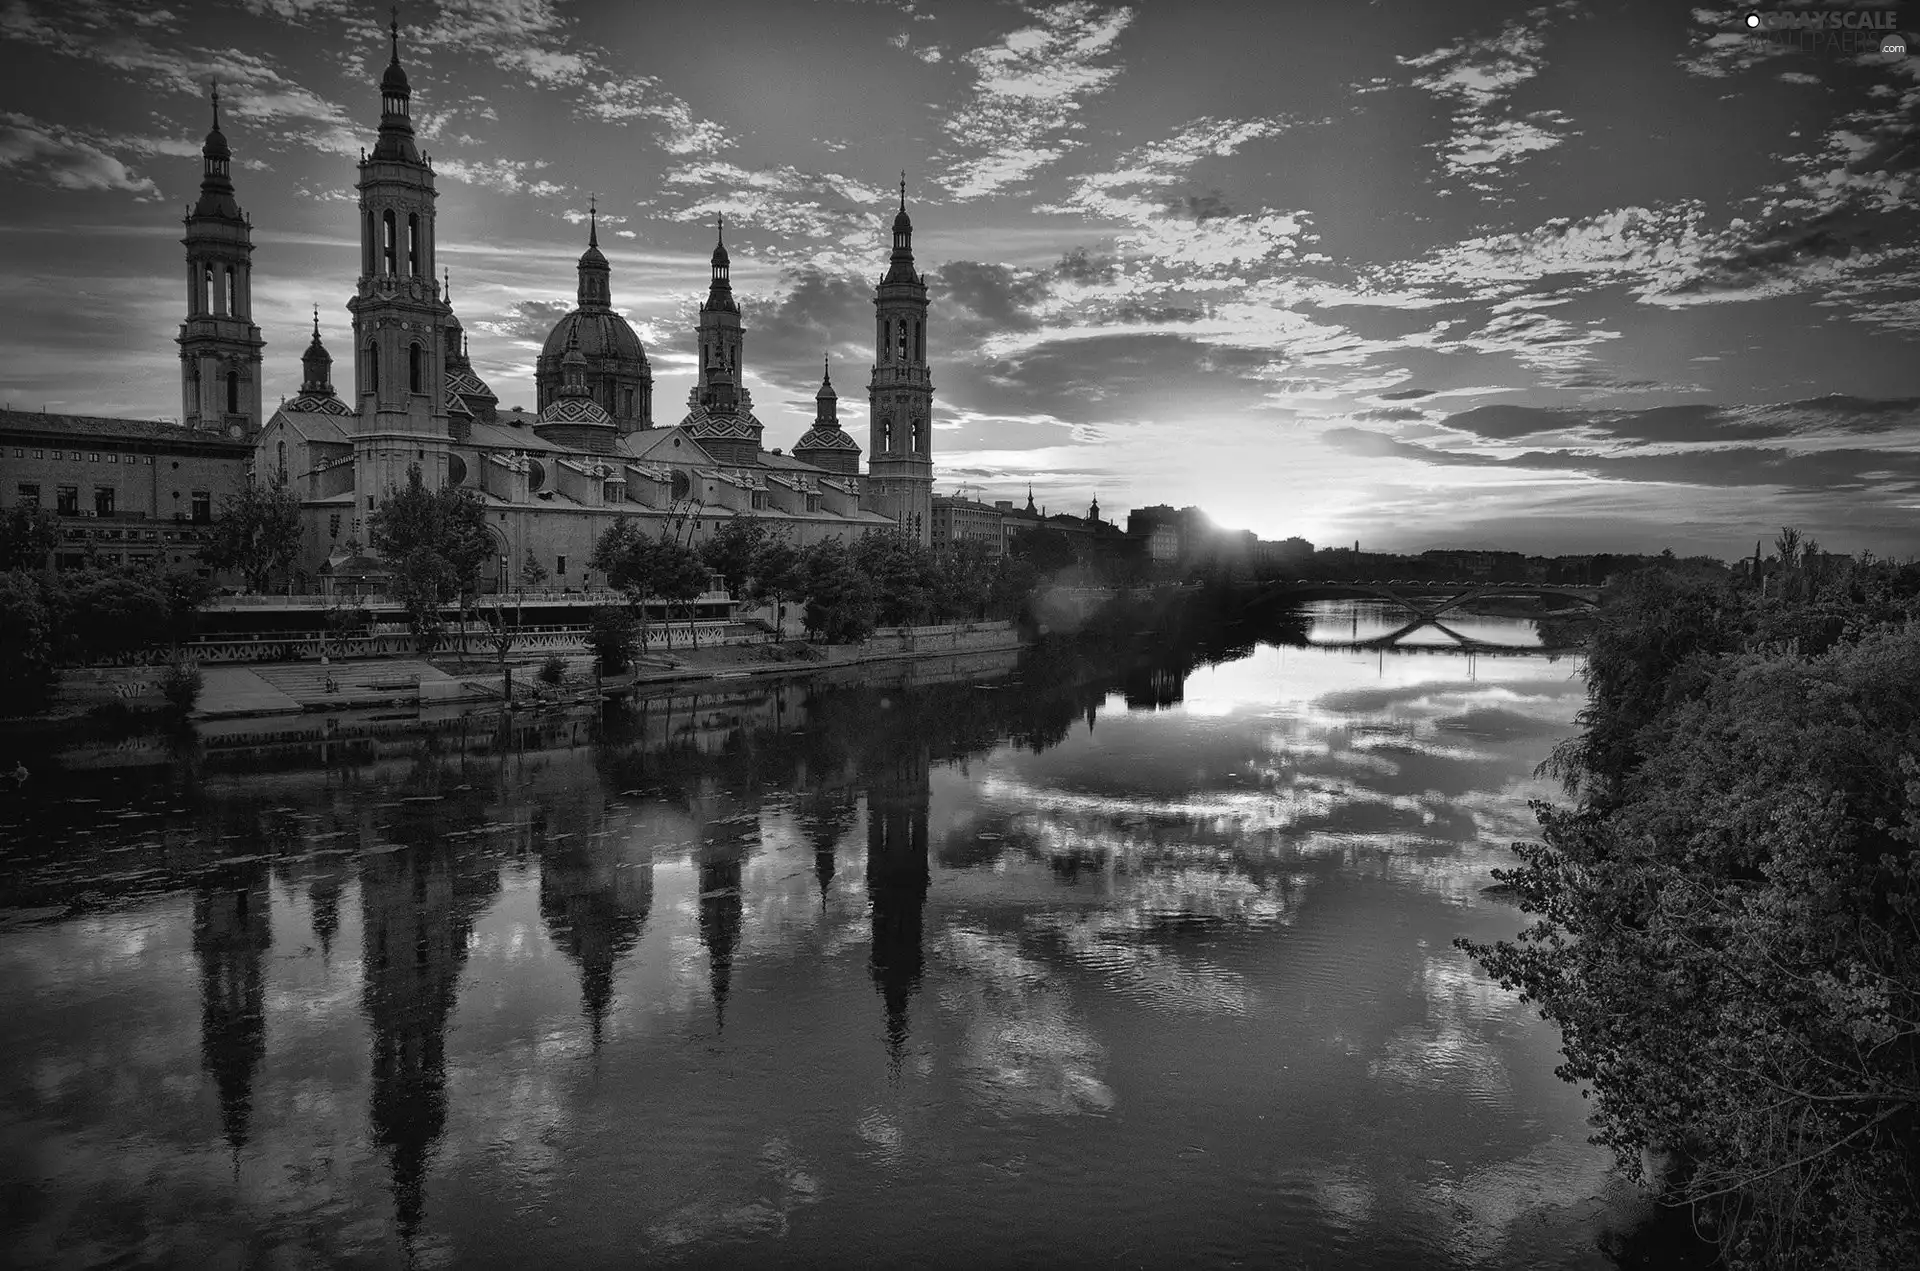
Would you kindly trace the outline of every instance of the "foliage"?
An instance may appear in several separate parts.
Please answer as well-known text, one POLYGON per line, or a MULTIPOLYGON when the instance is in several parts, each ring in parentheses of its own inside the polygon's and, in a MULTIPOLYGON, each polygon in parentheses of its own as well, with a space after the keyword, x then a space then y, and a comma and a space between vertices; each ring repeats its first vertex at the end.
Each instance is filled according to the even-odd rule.
POLYGON ((776 536, 764 520, 751 516, 736 516, 727 521, 697 548, 699 557, 704 564, 724 577, 729 591, 736 595, 744 595, 753 579, 760 556, 776 536))
POLYGON ((44 594, 55 616, 56 645, 63 660, 86 661, 124 656, 150 646, 156 634, 167 632, 174 617, 173 599, 157 574, 138 569, 123 568, 106 570, 90 570, 55 576, 44 594))
POLYGON ((394 571, 393 588, 408 611, 411 625, 422 652, 433 649, 443 625, 438 611, 445 605, 458 599, 464 612, 467 600, 476 593, 481 569, 493 554, 495 541, 485 526, 483 506, 470 491, 454 486, 428 491, 418 466, 408 468, 406 489, 391 493, 370 519, 369 544, 394 571))
POLYGON ((45 565, 48 554, 54 550, 59 540, 52 515, 36 507, 15 506, 0 514, 0 571, 40 569, 45 565))
POLYGON ((876 620, 879 625, 897 626, 925 623, 931 616, 936 583, 936 570, 933 555, 915 539, 899 532, 872 532, 856 540, 849 552, 852 565, 870 580, 877 607, 876 620))
POLYGON ((540 564, 529 546, 519 569, 519 585, 528 589, 538 589, 549 579, 549 571, 540 564))
POLYGON ((1011 546, 1012 553, 1026 560, 1038 575, 1045 576, 1070 567, 1077 563, 1078 557, 1072 542, 1064 532, 1053 528, 1041 527, 1020 536, 1011 546))
POLYGON ((806 603, 806 627, 830 643, 856 642, 865 638, 875 627, 877 611, 874 582, 856 566, 845 544, 838 537, 815 543, 804 551, 799 566, 806 603))
POLYGON ((955 543, 939 566, 935 580, 935 609, 943 615, 970 620, 984 619, 995 578, 996 563, 987 544, 974 539, 963 539, 955 543))
POLYGON ((0 714, 27 714, 44 706, 56 679, 53 617, 45 603, 38 579, 27 571, 15 569, 0 573, 0 666, 5 666, 5 674, 0 674, 0 714))
POLYGON ((598 606, 591 613, 590 642, 604 671, 610 674, 617 674, 627 670, 631 662, 636 639, 636 625, 630 614, 612 606, 598 606))
POLYGON ((238 494, 227 496, 211 530, 212 537, 200 557, 212 569, 240 572, 251 592, 266 592, 273 574, 289 569, 297 557, 301 535, 299 500, 285 484, 248 483, 238 494))
POLYGON ((189 713, 197 703, 204 686, 204 676, 197 663, 187 659, 176 659, 168 664, 162 675, 161 688, 163 695, 174 710, 181 715, 189 713))
POLYGON ((542 663, 538 673, 538 678, 541 682, 550 686, 562 685, 566 677, 566 666, 564 660, 557 656, 549 656, 542 663))
POLYGON ((745 598, 754 604, 771 604, 774 609, 774 639, 784 636, 785 606, 790 602, 802 599, 804 595, 804 574, 801 567, 801 553, 783 536, 768 539, 758 551, 751 566, 749 583, 745 598))
POLYGON ((1537 807, 1544 842, 1517 846, 1522 865, 1499 874, 1537 921, 1511 943, 1466 946, 1503 984, 1520 989, 1563 1032, 1563 1076, 1593 1090, 1599 1139, 1636 1164, 1642 1148, 1680 1152, 1679 1195, 1715 1217, 1733 1266, 1920 1266, 1920 1172, 1910 1146, 1920 1134, 1920 925, 1914 890, 1920 832, 1920 633, 1887 598, 1790 600, 1673 575, 1630 576, 1610 590, 1589 655, 1586 732, 1554 760, 1581 798, 1571 808, 1537 807))
MULTIPOLYGON (((658 541, 654 559, 654 585, 656 594, 671 606, 678 603, 689 623, 689 631, 694 647, 698 648, 697 629, 691 626, 695 615, 694 602, 708 589, 710 573, 697 552, 673 539, 658 541)), ((668 647, 671 647, 671 625, 666 628, 668 647)))

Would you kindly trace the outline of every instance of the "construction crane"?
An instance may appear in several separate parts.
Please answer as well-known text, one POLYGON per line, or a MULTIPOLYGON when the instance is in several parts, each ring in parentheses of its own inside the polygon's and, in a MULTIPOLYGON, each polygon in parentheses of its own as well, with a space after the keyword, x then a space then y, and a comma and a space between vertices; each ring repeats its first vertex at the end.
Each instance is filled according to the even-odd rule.
POLYGON ((954 497, 959 498, 967 498, 970 491, 977 494, 984 488, 972 482, 961 482, 955 486, 954 497))

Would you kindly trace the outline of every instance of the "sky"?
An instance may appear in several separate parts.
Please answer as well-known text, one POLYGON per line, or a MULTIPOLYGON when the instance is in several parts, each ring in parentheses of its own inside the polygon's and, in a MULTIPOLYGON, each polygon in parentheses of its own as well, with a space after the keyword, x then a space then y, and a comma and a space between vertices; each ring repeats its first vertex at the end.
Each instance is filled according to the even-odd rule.
MULTIPOLYGON (((1920 554, 1920 57, 1882 54, 1877 31, 1836 40, 1763 34, 1789 11, 1767 3, 1755 38, 1741 8, 1578 0, 1535 6, 1460 2, 739 0, 723 5, 549 0, 411 0, 398 10, 417 131, 438 175, 437 245, 477 368, 507 406, 530 404, 538 344, 572 304, 589 200, 597 197, 615 296, 652 360, 658 422, 676 422, 694 375, 692 330, 721 213, 746 324, 746 376, 770 446, 790 446, 809 425, 822 356, 832 357, 843 420, 865 447, 872 304, 902 169, 931 302, 936 492, 1036 501, 1054 512, 1197 503, 1223 524, 1384 551, 1445 547, 1740 554, 1792 524, 1832 551, 1920 554)), ((0 395, 12 406, 157 419, 180 414, 176 333, 186 305, 180 218, 197 191, 209 80, 218 77, 239 200, 254 222, 254 313, 265 337, 267 402, 296 393, 315 304, 326 343, 344 366, 357 259, 354 164, 377 130, 388 8, 343 0, 0 0, 0 395)), ((1920 29, 1920 14, 1851 1, 1826 12, 1920 29)))

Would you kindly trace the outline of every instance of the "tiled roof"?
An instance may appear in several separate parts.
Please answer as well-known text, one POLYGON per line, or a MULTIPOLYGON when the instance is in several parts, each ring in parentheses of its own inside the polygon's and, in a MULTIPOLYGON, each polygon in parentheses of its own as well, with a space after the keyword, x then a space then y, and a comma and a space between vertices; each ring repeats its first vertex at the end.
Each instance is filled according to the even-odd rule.
POLYGON ((807 431, 794 446, 794 450, 808 449, 823 450, 845 450, 858 453, 860 448, 856 440, 842 429, 816 427, 807 431))
POLYGON ((353 417, 354 411, 335 395, 302 394, 285 401, 280 409, 290 413, 326 415, 340 417, 353 417))
POLYGON ((0 409, 0 429, 33 433, 50 437, 91 438, 104 442, 118 441, 221 448, 243 453, 252 451, 251 443, 214 432, 193 430, 165 421, 127 419, 0 409))
POLYGON ((539 425, 567 424, 604 426, 613 427, 613 421, 603 408, 589 397, 557 397, 541 410, 538 421, 539 425))

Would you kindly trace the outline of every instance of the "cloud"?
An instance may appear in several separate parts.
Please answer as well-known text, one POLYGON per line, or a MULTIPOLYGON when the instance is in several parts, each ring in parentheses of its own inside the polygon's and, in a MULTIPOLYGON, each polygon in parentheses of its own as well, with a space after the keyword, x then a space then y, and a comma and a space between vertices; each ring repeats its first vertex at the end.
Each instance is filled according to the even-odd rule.
POLYGON ((1546 65, 1544 23, 1553 10, 1540 7, 1506 23, 1496 35, 1464 38, 1423 55, 1397 58, 1401 65, 1423 72, 1411 81, 1412 86, 1454 104, 1453 133, 1437 145, 1449 174, 1483 193, 1504 192, 1489 170, 1507 167, 1522 157, 1558 146, 1570 132, 1568 116, 1558 110, 1541 110, 1519 117, 1504 113, 1506 103, 1516 88, 1540 75, 1546 65))
POLYGON ((550 197, 573 193, 568 186, 543 179, 530 179, 532 174, 549 166, 546 160, 523 161, 504 158, 468 159, 440 156, 433 161, 436 173, 464 183, 491 189, 510 194, 529 194, 539 197, 550 197))
POLYGON ((542 345, 557 323, 574 309, 570 301, 519 301, 500 317, 481 319, 470 324, 472 329, 517 341, 542 345))
POLYGON ((55 188, 71 191, 123 191, 147 199, 157 199, 160 193, 152 180, 132 172, 124 162, 102 149, 99 143, 69 129, 10 112, 0 113, 0 168, 13 169, 55 188))
POLYGON ((949 145, 939 158, 948 166, 939 180, 956 200, 980 198, 1020 182, 1059 159, 1070 146, 1069 135, 1081 126, 1076 117, 1085 99, 1105 89, 1120 69, 1102 64, 1136 15, 1130 7, 1107 8, 1082 0, 1068 1, 1025 9, 1034 24, 1015 30, 993 44, 973 49, 957 59, 976 73, 972 94, 944 122, 949 145))

